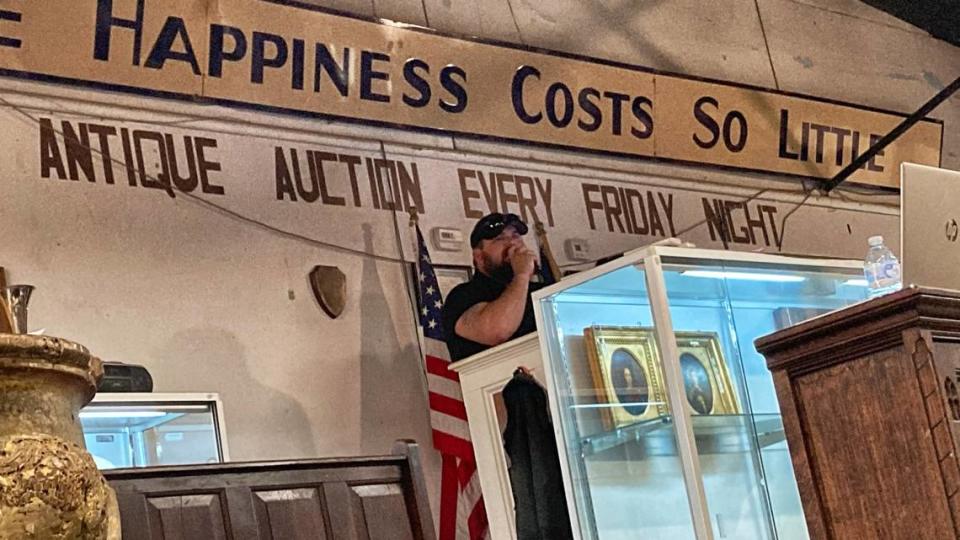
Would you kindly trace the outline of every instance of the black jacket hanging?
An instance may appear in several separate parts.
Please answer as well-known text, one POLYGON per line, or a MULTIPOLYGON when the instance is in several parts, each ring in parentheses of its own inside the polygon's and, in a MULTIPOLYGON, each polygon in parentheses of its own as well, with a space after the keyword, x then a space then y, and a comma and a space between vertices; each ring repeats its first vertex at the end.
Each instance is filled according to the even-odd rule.
POLYGON ((502 394, 508 415, 504 438, 505 449, 510 461, 509 473, 515 504, 517 540, 572 540, 572 536, 554 433, 550 420, 546 392, 534 379, 518 370, 511 381, 505 387, 502 394))

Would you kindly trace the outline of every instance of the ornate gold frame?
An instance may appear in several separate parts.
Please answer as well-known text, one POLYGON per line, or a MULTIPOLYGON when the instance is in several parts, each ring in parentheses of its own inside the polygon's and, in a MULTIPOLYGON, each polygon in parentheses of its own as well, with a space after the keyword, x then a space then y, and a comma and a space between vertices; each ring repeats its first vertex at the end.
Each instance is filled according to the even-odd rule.
MULTIPOLYGON (((727 364, 720 347, 719 338, 716 332, 675 332, 681 364, 681 368, 683 372, 684 354, 694 355, 706 372, 715 395, 713 406, 707 414, 711 415, 740 414, 741 410, 738 397, 734 388, 727 364), (706 366, 703 358, 706 357, 706 366)), ((705 414, 694 409, 691 403, 691 414, 705 414)), ((688 375, 684 373, 685 388, 689 380, 688 375)), ((688 403, 690 403, 690 395, 688 391, 688 403)))
MULTIPOLYGON (((597 390, 598 403, 607 407, 601 407, 601 417, 606 430, 658 418, 669 414, 661 359, 656 343, 654 329, 645 327, 592 326, 583 330, 593 385, 597 390), (621 376, 614 373, 614 361, 620 366, 633 359, 623 368, 631 373, 628 379, 626 372, 621 376), (639 396, 646 396, 646 401, 639 400, 639 396)), ((684 373, 685 387, 688 391, 688 411, 693 415, 710 415, 739 414, 741 409, 716 332, 677 332, 676 337, 683 373, 685 365, 689 371, 684 373), (705 378, 712 392, 697 392, 696 375, 699 371, 705 378)))
POLYGON ((609 430, 618 427, 661 417, 668 413, 665 389, 653 331, 639 327, 594 326, 585 329, 584 334, 590 370, 599 404, 608 406, 600 408, 604 428, 609 430), (646 382, 648 403, 642 414, 636 414, 636 407, 631 413, 626 407, 622 406, 613 381, 611 370, 613 353, 621 349, 626 350, 634 359, 646 382))

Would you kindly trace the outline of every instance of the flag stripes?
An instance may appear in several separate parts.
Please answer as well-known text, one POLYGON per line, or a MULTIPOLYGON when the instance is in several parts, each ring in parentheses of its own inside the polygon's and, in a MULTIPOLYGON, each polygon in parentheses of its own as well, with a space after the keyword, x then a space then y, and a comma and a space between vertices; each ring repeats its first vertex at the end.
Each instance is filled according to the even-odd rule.
POLYGON ((417 239, 418 267, 418 314, 424 337, 424 368, 427 375, 428 397, 434 446, 442 455, 439 540, 484 540, 488 538, 486 516, 467 421, 467 417, 457 374, 449 370, 449 357, 444 339, 441 318, 442 298, 435 272, 419 227, 415 227, 417 239))

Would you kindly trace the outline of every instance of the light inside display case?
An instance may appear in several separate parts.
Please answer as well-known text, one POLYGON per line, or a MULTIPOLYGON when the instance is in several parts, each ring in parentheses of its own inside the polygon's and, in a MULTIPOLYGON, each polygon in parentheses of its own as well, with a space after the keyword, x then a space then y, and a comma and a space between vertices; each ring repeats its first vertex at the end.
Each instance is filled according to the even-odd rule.
POLYGON ((753 343, 757 337, 865 299, 868 291, 858 262, 813 260, 678 248, 652 248, 634 253, 539 292, 535 301, 551 403, 563 440, 558 440, 572 513, 583 539, 683 538, 798 539, 808 537, 771 375, 753 343), (671 402, 682 406, 682 417, 674 413, 671 402))
POLYGON ((98 394, 93 401, 81 410, 80 417, 86 446, 100 469, 214 463, 228 461, 222 409, 217 394, 121 394, 98 394))

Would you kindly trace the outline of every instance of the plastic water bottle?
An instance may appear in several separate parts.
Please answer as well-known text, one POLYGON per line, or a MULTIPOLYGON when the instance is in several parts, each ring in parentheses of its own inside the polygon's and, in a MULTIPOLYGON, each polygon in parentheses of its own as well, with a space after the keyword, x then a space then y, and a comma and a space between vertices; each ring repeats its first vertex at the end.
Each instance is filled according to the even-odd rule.
POLYGON ((890 249, 886 247, 882 236, 872 236, 868 241, 870 247, 864 261, 864 274, 870 290, 870 296, 875 297, 895 292, 901 288, 901 268, 899 262, 890 249))

